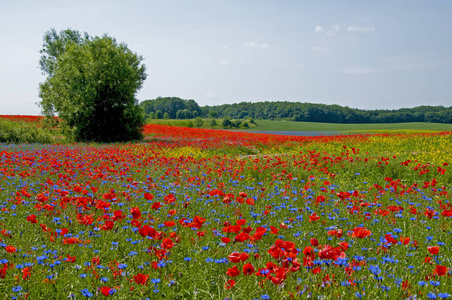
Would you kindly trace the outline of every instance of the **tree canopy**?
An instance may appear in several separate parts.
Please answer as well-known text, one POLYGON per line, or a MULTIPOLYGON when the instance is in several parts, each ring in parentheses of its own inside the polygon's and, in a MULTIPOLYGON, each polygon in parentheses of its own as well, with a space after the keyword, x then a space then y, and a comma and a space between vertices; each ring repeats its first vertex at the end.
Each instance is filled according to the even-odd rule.
POLYGON ((125 43, 118 44, 115 39, 106 35, 99 37, 92 37, 70 29, 62 31, 58 34, 53 28, 45 34, 40 64, 42 72, 48 76, 44 83, 39 86, 41 100, 40 105, 44 114, 52 118, 56 113, 62 121, 65 134, 77 141, 99 141, 106 142, 123 141, 141 138, 142 122, 142 112, 135 97, 136 92, 141 88, 146 77, 145 66, 142 62, 143 58, 129 49, 125 43))
POLYGON ((345 106, 281 101, 253 102, 244 102, 211 106, 200 106, 193 100, 185 100, 175 97, 160 97, 153 100, 147 100, 140 103, 146 114, 154 113, 157 108, 163 113, 168 112, 171 118, 183 118, 186 116, 181 112, 187 109, 201 117, 220 118, 228 117, 234 119, 246 119, 250 118, 259 119, 282 119, 295 121, 337 123, 388 123, 419 122, 452 123, 452 107, 434 106, 422 106, 411 108, 403 108, 395 110, 366 110, 351 108, 345 106), (178 106, 173 104, 178 102, 178 106))

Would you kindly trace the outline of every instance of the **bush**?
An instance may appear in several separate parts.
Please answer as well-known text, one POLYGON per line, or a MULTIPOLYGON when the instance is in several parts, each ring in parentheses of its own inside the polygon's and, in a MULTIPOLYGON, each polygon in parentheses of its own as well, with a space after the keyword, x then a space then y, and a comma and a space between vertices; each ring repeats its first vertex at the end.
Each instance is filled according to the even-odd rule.
POLYGON ((34 124, 29 123, 6 120, 0 118, 0 142, 9 143, 35 143, 50 144, 56 142, 57 139, 54 135, 50 129, 46 129, 38 127, 34 124))
POLYGON ((200 127, 203 126, 204 122, 202 118, 200 117, 196 117, 195 122, 196 127, 200 127))
POLYGON ((40 96, 42 100, 40 104, 44 114, 51 117, 56 114, 62 119, 63 131, 66 136, 76 141, 90 141, 107 142, 124 141, 142 138, 142 113, 134 94, 140 89, 145 78, 145 66, 141 64, 143 58, 127 48, 126 44, 118 44, 115 39, 106 35, 92 38, 85 33, 85 38, 81 38, 79 31, 68 30, 62 31, 59 36, 54 29, 45 34, 40 64, 42 71, 48 75, 46 81, 40 85, 40 96))
POLYGON ((223 121, 222 122, 222 126, 225 128, 229 128, 233 125, 230 118, 228 117, 224 117, 223 121))

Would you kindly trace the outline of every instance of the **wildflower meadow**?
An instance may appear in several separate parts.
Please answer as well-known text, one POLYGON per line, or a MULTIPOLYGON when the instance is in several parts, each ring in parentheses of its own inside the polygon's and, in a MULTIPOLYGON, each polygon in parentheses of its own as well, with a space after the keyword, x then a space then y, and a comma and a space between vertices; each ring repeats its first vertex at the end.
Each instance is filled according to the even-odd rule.
POLYGON ((138 143, 110 144, 0 144, 0 295, 5 299, 325 299, 445 299, 452 296, 451 245, 452 132, 303 137, 271 135, 153 125, 145 125, 145 141, 138 143))

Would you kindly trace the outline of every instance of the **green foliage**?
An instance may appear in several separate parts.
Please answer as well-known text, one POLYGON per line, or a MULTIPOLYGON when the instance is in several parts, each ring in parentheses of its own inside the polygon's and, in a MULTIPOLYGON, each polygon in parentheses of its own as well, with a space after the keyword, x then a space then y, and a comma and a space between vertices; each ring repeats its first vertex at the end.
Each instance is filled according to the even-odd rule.
POLYGON ((230 128, 232 126, 232 122, 230 118, 229 117, 225 117, 224 119, 223 117, 222 126, 225 128, 230 128))
POLYGON ((209 112, 209 116, 212 118, 216 118, 218 116, 218 112, 214 110, 212 110, 209 112))
POLYGON ((363 110, 335 105, 293 102, 255 102, 257 103, 245 102, 201 107, 193 100, 185 100, 175 97, 162 97, 152 100, 146 100, 140 104, 147 114, 152 111, 161 110, 168 113, 170 118, 187 119, 199 116, 214 118, 248 119, 281 120, 307 122, 340 123, 347 124, 380 123, 430 122, 443 123, 447 123, 452 124, 452 107, 434 106, 421 106, 413 108, 404 108, 396 110, 363 110), (190 111, 192 115, 183 117, 182 114, 176 115, 179 110, 186 111, 190 111))
POLYGON ((200 117, 196 117, 195 121, 195 125, 196 127, 200 127, 203 126, 204 122, 202 118, 200 117))
POLYGON ((41 127, 37 127, 36 124, 32 124, 24 122, 12 121, 0 118, 0 142, 5 143, 36 143, 49 144, 53 143, 57 141, 57 139, 54 135, 50 129, 43 128, 41 127))
POLYGON ((145 112, 146 113, 155 112, 160 109, 163 113, 168 113, 170 119, 188 119, 199 116, 203 116, 203 111, 195 101, 191 99, 187 100, 176 97, 160 97, 150 100, 146 100, 140 103, 140 105, 145 112), (185 111, 184 116, 180 113, 177 116, 178 110, 185 111), (195 111, 197 115, 195 117, 195 111))
POLYGON ((142 117, 142 110, 137 104, 135 94, 141 87, 146 77, 145 66, 141 63, 143 58, 127 48, 126 44, 118 44, 114 38, 105 35, 101 37, 89 37, 85 32, 85 38, 81 38, 79 32, 70 30, 62 31, 59 36, 53 29, 45 34, 40 64, 42 71, 48 76, 45 82, 40 85, 41 108, 46 116, 57 114, 62 121, 63 132, 67 137, 76 141, 97 141, 108 142, 141 139, 142 117))
POLYGON ((183 110, 178 110, 176 113, 176 119, 184 119, 185 117, 184 112, 183 114, 183 110))

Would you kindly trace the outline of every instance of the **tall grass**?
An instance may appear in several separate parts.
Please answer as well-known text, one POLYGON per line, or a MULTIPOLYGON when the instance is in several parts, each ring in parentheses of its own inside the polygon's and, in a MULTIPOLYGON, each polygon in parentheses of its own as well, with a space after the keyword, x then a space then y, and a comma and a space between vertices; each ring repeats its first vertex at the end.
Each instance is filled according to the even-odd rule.
POLYGON ((48 144, 57 142, 59 140, 57 136, 55 136, 55 131, 47 128, 41 127, 36 126, 36 124, 19 121, 13 121, 6 119, 0 118, 0 142, 7 143, 37 143, 48 144))

